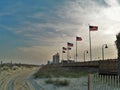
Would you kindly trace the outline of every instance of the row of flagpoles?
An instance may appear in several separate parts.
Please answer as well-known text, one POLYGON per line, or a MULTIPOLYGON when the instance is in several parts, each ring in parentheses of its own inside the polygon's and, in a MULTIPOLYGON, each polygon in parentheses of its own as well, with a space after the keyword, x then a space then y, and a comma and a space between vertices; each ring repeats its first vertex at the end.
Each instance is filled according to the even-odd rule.
MULTIPOLYGON (((91 43, 91 31, 97 31, 98 30, 98 26, 93 26, 89 25, 89 39, 90 53, 90 61, 92 61, 92 56, 91 43)), ((71 50, 71 48, 75 45, 73 43, 67 42, 67 47, 62 47, 62 61, 63 59, 63 53, 66 53, 67 51, 67 60, 69 60, 69 50, 71 50)), ((76 36, 76 55, 75 54, 76 58, 76 63, 77 61, 78 54, 77 53, 78 53, 77 48, 77 43, 78 41, 82 41, 82 37, 76 36)))

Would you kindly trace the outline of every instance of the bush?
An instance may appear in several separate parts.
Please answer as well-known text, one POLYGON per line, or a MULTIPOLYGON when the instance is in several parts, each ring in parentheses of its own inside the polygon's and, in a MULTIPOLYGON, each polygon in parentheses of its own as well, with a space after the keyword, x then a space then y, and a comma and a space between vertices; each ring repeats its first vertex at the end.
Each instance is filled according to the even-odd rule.
POLYGON ((44 82, 48 84, 53 84, 55 82, 51 79, 49 79, 44 82))
POLYGON ((56 79, 58 80, 55 80, 54 85, 61 86, 68 86, 69 85, 69 81, 67 80, 62 80, 64 81, 60 80, 56 79))
POLYGON ((3 65, 2 70, 4 70, 8 71, 10 68, 8 66, 4 66, 3 65))
POLYGON ((67 80, 61 80, 57 79, 55 80, 49 79, 44 82, 48 84, 53 84, 59 86, 68 86, 70 82, 67 80))

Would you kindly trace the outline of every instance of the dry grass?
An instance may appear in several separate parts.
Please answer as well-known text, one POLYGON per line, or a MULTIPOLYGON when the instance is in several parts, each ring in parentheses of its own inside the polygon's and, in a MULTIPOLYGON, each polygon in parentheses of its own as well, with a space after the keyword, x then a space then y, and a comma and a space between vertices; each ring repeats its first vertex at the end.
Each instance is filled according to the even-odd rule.
POLYGON ((59 70, 55 68, 50 68, 48 69, 41 69, 36 73, 34 75, 35 78, 46 78, 59 77, 73 78, 79 78, 79 77, 88 75, 88 72, 85 72, 81 71, 83 72, 78 71, 80 72, 76 71, 69 71, 59 70))

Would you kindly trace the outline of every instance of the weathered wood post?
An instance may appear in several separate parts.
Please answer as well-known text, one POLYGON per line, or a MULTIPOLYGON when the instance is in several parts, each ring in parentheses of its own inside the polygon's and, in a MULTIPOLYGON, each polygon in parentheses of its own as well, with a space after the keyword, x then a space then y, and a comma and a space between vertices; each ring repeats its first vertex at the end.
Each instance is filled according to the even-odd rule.
POLYGON ((89 74, 88 77, 88 90, 91 90, 92 84, 92 74, 89 74))

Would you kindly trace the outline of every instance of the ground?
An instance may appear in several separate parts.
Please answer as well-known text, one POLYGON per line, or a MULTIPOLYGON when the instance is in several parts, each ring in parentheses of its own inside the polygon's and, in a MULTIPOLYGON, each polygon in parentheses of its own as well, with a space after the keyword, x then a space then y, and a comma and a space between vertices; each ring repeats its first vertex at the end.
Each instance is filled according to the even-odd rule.
POLYGON ((46 80, 50 78, 40 78, 34 79, 33 76, 34 73, 37 72, 40 67, 29 67, 31 68, 23 67, 15 67, 14 70, 7 67, 3 67, 5 68, 1 68, 0 77, 0 90, 87 90, 87 78, 88 77, 84 76, 80 78, 65 78, 61 77, 57 78, 52 78, 53 80, 56 79, 64 80, 64 79, 69 81, 71 83, 67 86, 58 86, 51 84, 46 84, 45 81, 46 80))

